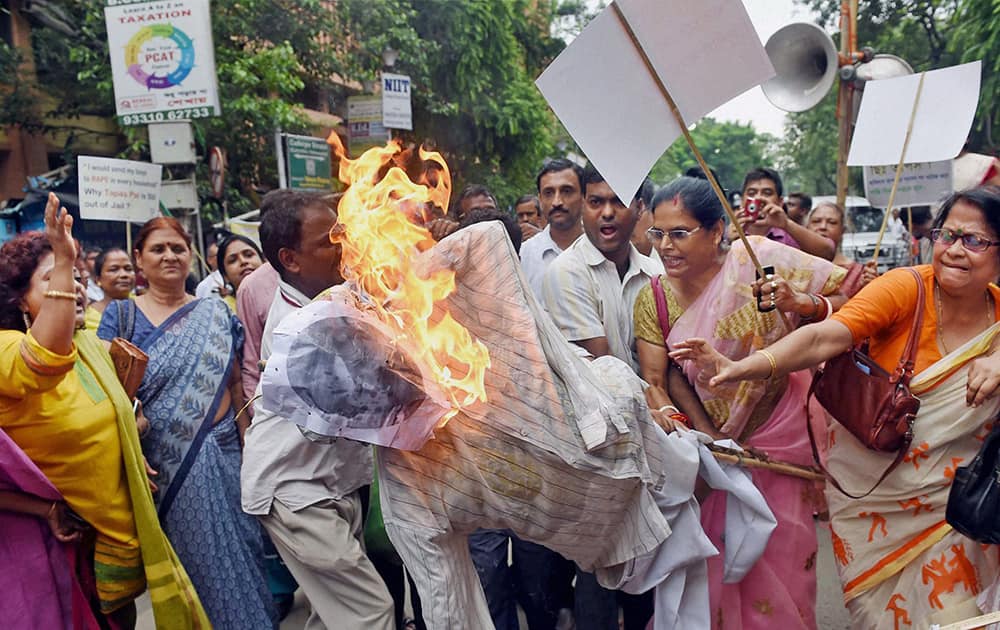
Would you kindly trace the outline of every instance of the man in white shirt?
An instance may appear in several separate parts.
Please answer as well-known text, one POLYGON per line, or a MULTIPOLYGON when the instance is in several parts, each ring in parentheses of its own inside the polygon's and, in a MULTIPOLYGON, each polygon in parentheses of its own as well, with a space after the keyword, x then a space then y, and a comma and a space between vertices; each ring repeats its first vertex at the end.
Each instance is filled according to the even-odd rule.
POLYGON ((585 185, 583 227, 586 238, 580 238, 554 260, 544 278, 543 303, 567 339, 582 347, 595 357, 612 355, 637 369, 633 328, 633 306, 638 293, 660 270, 652 260, 638 252, 630 240, 636 222, 653 196, 653 184, 646 179, 629 206, 623 204, 596 170, 588 166, 584 177, 585 185))
POLYGON ((217 268, 218 244, 213 240, 208 246, 206 250, 206 263, 211 271, 211 273, 198 283, 195 293, 197 298, 202 298, 209 297, 213 295, 222 297, 224 284, 221 274, 217 268))
MULTIPOLYGON (((634 338, 633 309, 639 291, 661 272, 661 267, 638 251, 631 241, 636 223, 651 201, 654 187, 647 177, 628 206, 621 201, 596 169, 589 165, 584 172, 583 237, 572 244, 551 263, 544 277, 543 302, 552 318, 568 340, 578 345, 595 357, 612 355, 639 371, 634 338)), ((626 628, 643 627, 652 615, 652 594, 630 596, 603 588, 598 584, 594 575, 577 570, 575 604, 576 627, 580 630, 617 630, 619 600, 625 610, 626 628)))
POLYGON ((104 299, 104 293, 98 283, 99 275, 96 271, 96 260, 103 250, 93 246, 84 248, 84 260, 88 274, 88 279, 85 284, 88 303, 99 302, 104 299))
MULTIPOLYGON (((361 541, 363 516, 358 489, 372 481, 371 446, 346 439, 323 444, 306 439, 296 425, 268 411, 257 403, 253 421, 246 433, 241 479, 243 511, 258 517, 311 604, 312 612, 306 627, 311 629, 388 630, 394 627, 393 603, 386 586, 365 554, 361 541)), ((343 282, 339 272, 341 248, 331 243, 328 234, 338 218, 334 210, 318 195, 281 190, 267 194, 262 205, 267 207, 260 229, 262 248, 281 278, 269 312, 261 343, 261 360, 270 357, 273 330, 284 317, 306 304, 324 289, 343 282)))
POLYGON ((536 179, 542 213, 549 222, 542 232, 523 243, 520 255, 523 271, 537 299, 542 302, 543 278, 550 263, 582 234, 583 230, 580 220, 583 202, 583 169, 566 159, 554 159, 545 164, 536 179))

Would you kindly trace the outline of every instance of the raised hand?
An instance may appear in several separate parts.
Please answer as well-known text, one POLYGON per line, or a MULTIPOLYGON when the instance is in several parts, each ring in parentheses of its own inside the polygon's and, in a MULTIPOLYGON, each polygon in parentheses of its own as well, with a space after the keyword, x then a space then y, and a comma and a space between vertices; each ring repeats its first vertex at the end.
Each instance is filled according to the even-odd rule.
POLYGON ((56 195, 50 192, 47 201, 44 213, 45 232, 53 251, 56 261, 74 261, 77 256, 76 246, 72 234, 73 218, 64 207, 59 207, 59 201, 56 195))

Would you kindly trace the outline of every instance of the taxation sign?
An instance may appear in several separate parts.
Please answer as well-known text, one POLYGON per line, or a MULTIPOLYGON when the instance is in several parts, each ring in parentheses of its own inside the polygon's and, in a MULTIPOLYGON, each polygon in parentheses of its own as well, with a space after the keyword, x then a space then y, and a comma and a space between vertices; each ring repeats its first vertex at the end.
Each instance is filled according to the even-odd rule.
POLYGON ((382 97, 377 95, 348 96, 348 153, 350 157, 357 157, 370 147, 383 146, 390 138, 389 130, 382 125, 382 97))
POLYGON ((210 17, 209 0, 166 0, 135 2, 109 0, 105 12, 117 116, 121 125, 136 125, 213 116, 220 113, 210 17))
POLYGON ((389 73, 382 73, 382 125, 389 129, 399 129, 412 130, 411 87, 411 80, 409 76, 389 73))
POLYGON ((324 139, 307 136, 285 134, 286 149, 285 153, 289 188, 295 190, 312 191, 330 191, 333 186, 333 180, 331 174, 331 161, 330 148, 324 139))
POLYGON ((141 162, 88 156, 78 156, 79 203, 80 215, 82 219, 112 220, 142 223, 159 215, 160 189, 162 165, 141 162))
MULTIPOLYGON (((926 205, 939 203, 952 192, 953 168, 951 159, 945 161, 904 164, 893 205, 898 208, 919 205, 926 205)), ((864 181, 866 198, 873 207, 884 208, 888 205, 892 186, 896 172, 896 165, 891 166, 864 166, 864 181)))

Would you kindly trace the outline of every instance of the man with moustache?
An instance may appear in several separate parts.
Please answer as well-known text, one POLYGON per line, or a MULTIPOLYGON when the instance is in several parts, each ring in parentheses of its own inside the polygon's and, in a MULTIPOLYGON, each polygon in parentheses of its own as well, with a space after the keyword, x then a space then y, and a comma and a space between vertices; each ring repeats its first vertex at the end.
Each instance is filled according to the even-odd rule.
MULTIPOLYGON (((595 357, 612 355, 637 370, 638 364, 633 331, 633 307, 639 291, 663 269, 637 250, 630 240, 636 225, 652 199, 654 187, 647 177, 628 206, 622 202, 597 170, 589 165, 584 172, 584 206, 581 217, 585 236, 572 244, 550 264, 544 278, 543 301, 553 320, 568 339, 595 357)), ((652 614, 652 593, 632 596, 602 588, 593 574, 581 572, 578 567, 576 574, 575 617, 577 630, 616 630, 618 626, 618 604, 622 604, 625 614, 625 629, 644 628, 652 614)))
POLYGON ((542 291, 543 280, 549 264, 581 235, 583 231, 580 219, 583 205, 583 169, 566 159, 555 159, 545 163, 536 179, 541 210, 548 223, 544 230, 523 244, 521 252, 522 268, 536 298, 543 302, 542 291))
MULTIPOLYGON (((242 507, 245 512, 259 519, 313 608, 306 627, 351 630, 391 630, 394 625, 393 602, 385 585, 366 554, 361 539, 363 515, 359 489, 371 482, 373 474, 371 446, 349 440, 337 440, 330 444, 308 440, 295 424, 264 408, 258 399, 253 421, 246 433, 241 474, 242 507)), ((270 192, 262 201, 261 245, 280 278, 268 315, 261 343, 261 360, 270 358, 273 331, 283 318, 305 305, 325 289, 345 282, 339 272, 341 247, 331 242, 329 232, 338 220, 331 198, 284 189, 270 192)))

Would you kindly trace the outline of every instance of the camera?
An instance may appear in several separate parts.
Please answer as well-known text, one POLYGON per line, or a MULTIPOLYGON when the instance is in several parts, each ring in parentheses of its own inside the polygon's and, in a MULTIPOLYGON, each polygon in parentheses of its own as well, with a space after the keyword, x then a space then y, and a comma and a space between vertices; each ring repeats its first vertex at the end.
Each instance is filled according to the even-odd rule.
POLYGON ((765 204, 761 199, 747 199, 744 204, 744 215, 755 221, 759 219, 762 210, 765 204))

